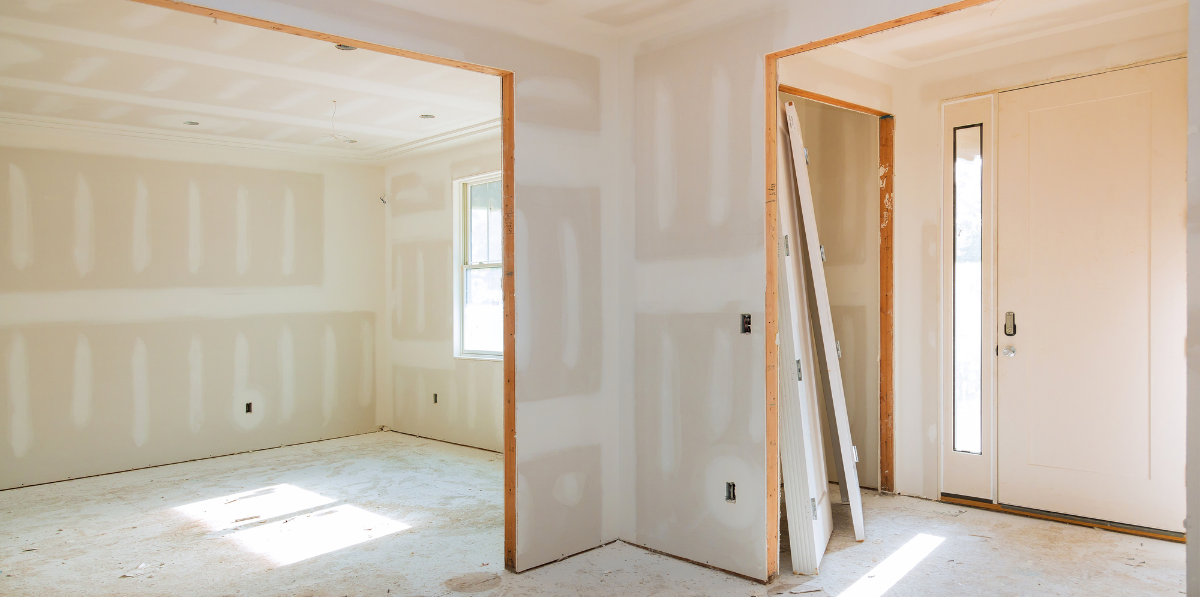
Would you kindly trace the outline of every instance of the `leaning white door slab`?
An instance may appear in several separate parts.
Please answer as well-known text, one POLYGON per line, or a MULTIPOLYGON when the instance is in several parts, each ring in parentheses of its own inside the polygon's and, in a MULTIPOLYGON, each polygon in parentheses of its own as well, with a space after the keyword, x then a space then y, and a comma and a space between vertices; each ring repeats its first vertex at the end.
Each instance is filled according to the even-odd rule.
POLYGON ((1185 234, 1186 62, 1181 59, 1007 92, 999 94, 997 363, 998 387, 998 498, 1006 504, 1172 531, 1183 531, 1185 508, 1185 234), (1008 311, 1016 328, 1005 329, 1008 311))

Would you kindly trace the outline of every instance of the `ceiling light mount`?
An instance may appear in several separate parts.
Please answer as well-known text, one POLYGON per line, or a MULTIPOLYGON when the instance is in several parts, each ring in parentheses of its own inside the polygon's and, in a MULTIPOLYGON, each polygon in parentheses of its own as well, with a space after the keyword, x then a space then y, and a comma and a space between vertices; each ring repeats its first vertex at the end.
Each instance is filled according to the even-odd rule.
POLYGON ((425 119, 432 119, 436 117, 435 115, 431 114, 422 114, 421 113, 420 118, 425 119))
POLYGON ((195 126, 199 125, 199 122, 195 121, 188 120, 183 122, 184 125, 193 126, 195 126))
POLYGON ((352 51, 357 49, 357 47, 352 46, 344 44, 336 44, 335 47, 340 50, 345 51, 352 51))
POLYGON ((357 143, 357 140, 342 134, 339 134, 336 129, 336 121, 337 101, 333 99, 333 108, 331 118, 331 132, 322 137, 330 138, 349 144, 357 143))

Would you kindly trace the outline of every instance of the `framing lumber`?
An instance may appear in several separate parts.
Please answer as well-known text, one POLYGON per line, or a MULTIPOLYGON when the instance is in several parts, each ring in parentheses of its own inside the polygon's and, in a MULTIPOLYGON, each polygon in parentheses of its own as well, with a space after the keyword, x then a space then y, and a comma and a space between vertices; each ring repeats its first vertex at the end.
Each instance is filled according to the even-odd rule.
POLYGON ((212 9, 176 0, 131 0, 136 2, 221 20, 290 34, 337 44, 343 44, 378 52, 490 75, 501 76, 511 72, 502 69, 465 62, 364 41, 325 33, 225 11, 212 9))
POLYGON ((894 141, 895 119, 889 115, 879 119, 879 149, 880 195, 879 216, 880 220, 879 257, 879 438, 879 490, 885 492, 895 492, 894 463, 894 259, 893 245, 894 215, 894 141))
POLYGON ((1164 531, 1085 518, 1064 515, 1031 509, 1010 506, 972 498, 961 497, 943 493, 938 500, 944 503, 971 507, 1063 523, 1095 528, 1109 531, 1179 543, 1186 543, 1186 538, 1184 534, 1164 531))
POLYGON ((503 402, 504 496, 504 547, 506 568, 515 572, 517 522, 516 497, 517 476, 516 433, 516 353, 515 264, 515 160, 514 145, 515 117, 514 106, 515 94, 514 73, 508 72, 502 75, 502 118, 501 129, 503 160, 502 184, 503 188, 502 211, 503 222, 502 247, 503 343, 503 371, 504 379, 503 402))
POLYGON ((961 0, 961 1, 894 19, 853 31, 778 51, 767 55, 767 61, 773 61, 788 56, 876 33, 964 9, 992 2, 998 0, 961 0))
POLYGON ((846 101, 813 92, 782 84, 778 84, 778 91, 830 105, 858 112, 880 117, 887 117, 891 116, 889 113, 846 101))
MULTIPOLYGON (((765 292, 765 374, 766 428, 765 433, 766 465, 767 579, 774 578, 779 572, 779 537, 780 507, 778 491, 780 486, 779 451, 778 371, 777 367, 778 351, 778 255, 770 249, 778 246, 778 214, 776 164, 777 121, 773 116, 766 119, 765 138, 767 161, 765 216, 765 250, 767 282, 765 292)), ((764 76, 766 85, 765 101, 767 114, 776 115, 778 104, 776 62, 768 59, 764 76)))

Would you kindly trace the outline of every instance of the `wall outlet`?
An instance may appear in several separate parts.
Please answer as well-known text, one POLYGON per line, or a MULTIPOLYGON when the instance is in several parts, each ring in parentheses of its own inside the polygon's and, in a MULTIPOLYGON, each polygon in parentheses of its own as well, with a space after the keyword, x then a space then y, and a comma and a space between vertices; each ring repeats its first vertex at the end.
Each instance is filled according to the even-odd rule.
POLYGON ((245 402, 245 412, 248 413, 252 413, 252 404, 251 402, 247 402, 246 404, 245 402))
POLYGON ((735 483, 731 482, 727 482, 725 492, 725 498, 727 502, 734 503, 736 502, 736 488, 735 483))

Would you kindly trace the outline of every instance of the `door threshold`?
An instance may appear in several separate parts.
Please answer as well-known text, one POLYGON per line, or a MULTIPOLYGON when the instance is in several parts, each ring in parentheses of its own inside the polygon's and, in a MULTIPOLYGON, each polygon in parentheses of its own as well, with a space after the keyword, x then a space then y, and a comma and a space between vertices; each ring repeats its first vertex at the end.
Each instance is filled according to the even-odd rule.
POLYGON ((1186 544, 1186 533, 1169 531, 1058 513, 1044 511, 1035 509, 996 503, 978 498, 941 493, 939 501, 952 504, 972 507, 1064 523, 1096 528, 1109 531, 1186 544))

